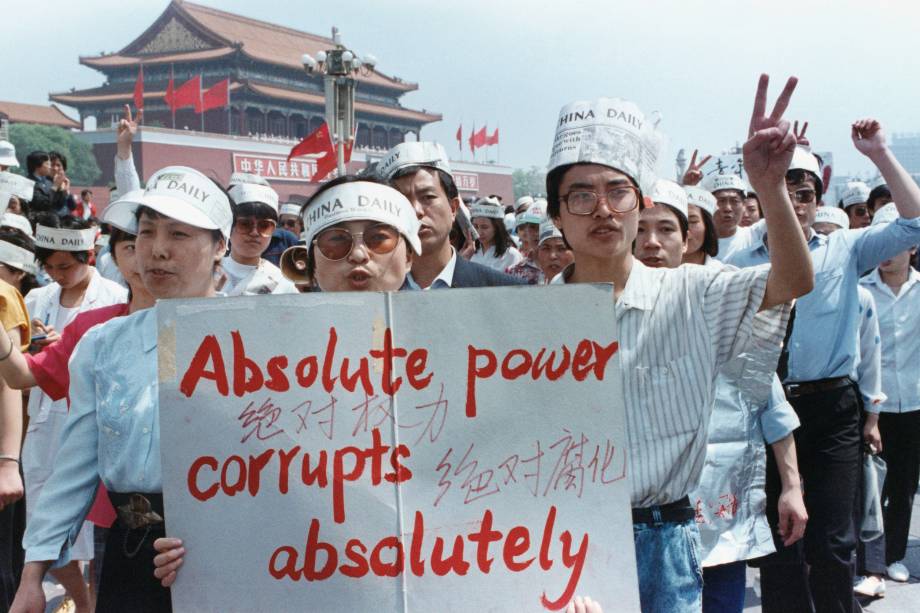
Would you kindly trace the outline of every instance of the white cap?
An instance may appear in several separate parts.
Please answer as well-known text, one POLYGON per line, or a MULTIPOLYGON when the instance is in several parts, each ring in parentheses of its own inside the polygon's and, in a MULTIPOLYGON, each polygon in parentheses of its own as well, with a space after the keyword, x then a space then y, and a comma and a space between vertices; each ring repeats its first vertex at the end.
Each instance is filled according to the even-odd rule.
POLYGON ((232 174, 228 183, 228 188, 236 185, 245 184, 261 185, 266 187, 270 187, 269 182, 262 176, 250 173, 240 172, 236 172, 232 174))
POLYGON ((240 183, 232 185, 228 191, 234 205, 240 205, 246 203, 258 203, 268 205, 277 213, 278 209, 279 197, 276 191, 270 187, 261 184, 245 183, 240 183))
POLYGON ((342 222, 357 220, 370 220, 388 224, 396 228, 404 237, 411 248, 417 255, 421 255, 421 245, 418 233, 420 225, 413 207, 406 197, 396 190, 386 185, 367 181, 355 181, 337 185, 322 192, 318 197, 310 200, 304 210, 302 219, 304 225, 305 241, 308 246, 321 231, 342 222))
POLYGON ((516 200, 515 209, 521 208, 523 206, 529 206, 535 202, 534 198, 530 196, 522 196, 516 200))
POLYGON ((0 239, 0 262, 11 267, 33 274, 37 268, 35 262, 34 254, 30 251, 12 243, 0 239))
POLYGON ((797 170, 803 170, 813 174, 819 188, 823 193, 823 184, 820 166, 816 157, 809 151, 802 147, 796 146, 792 158, 788 171, 797 170))
POLYGON ((530 206, 529 208, 516 216, 515 227, 517 227, 523 224, 539 224, 543 222, 546 217, 546 200, 535 200, 530 206))
POLYGON ((872 180, 869 184, 870 189, 875 189, 875 188, 883 185, 887 186, 886 181, 883 176, 879 175, 872 180))
POLYGON ((34 181, 19 175, 5 171, 0 171, 0 191, 26 201, 31 201, 33 197, 34 185, 34 181))
POLYGON ((871 225, 875 225, 883 223, 889 223, 893 222, 899 218, 899 213, 894 202, 888 203, 875 211, 871 224, 871 225))
POLYGON ((56 251, 67 251, 76 252, 93 250, 95 243, 95 238, 98 230, 96 228, 78 229, 54 228, 38 224, 36 228, 35 237, 35 248, 43 248, 56 251))
POLYGON ((0 226, 5 226, 15 228, 21 231, 31 238, 34 238, 34 232, 31 224, 25 216, 7 211, 3 213, 0 219, 0 226))
POLYGON ((656 178, 656 166, 663 139, 653 124, 633 102, 615 98, 602 98, 591 101, 577 101, 562 107, 557 123, 553 147, 548 166, 548 173, 559 167, 577 163, 592 163, 610 167, 625 174, 634 180, 643 192, 647 192, 652 186, 656 178))
POLYGON ((835 206, 826 206, 817 207, 814 222, 817 223, 830 223, 836 225, 842 229, 849 229, 849 218, 846 212, 835 206))
POLYGON ((148 180, 146 189, 129 192, 107 207, 103 215, 103 221, 133 234, 137 234, 136 210, 144 205, 165 216, 202 229, 220 230, 225 238, 229 238, 232 222, 232 212, 228 197, 216 184, 197 170, 180 166, 169 166, 158 171, 148 180))
POLYGON ((672 181, 664 179, 660 179, 655 182, 650 192, 649 196, 655 204, 665 204, 670 206, 677 210, 683 217, 685 221, 688 219, 688 198, 684 189, 679 185, 672 181))
POLYGON ((741 177, 735 174, 717 174, 708 176, 706 187, 710 192, 714 192, 722 190, 736 190, 742 193, 742 197, 747 191, 747 186, 741 177))
POLYGON ((694 205, 706 212, 711 216, 715 216, 716 206, 716 199, 710 192, 702 188, 695 186, 685 186, 684 190, 687 195, 687 199, 688 205, 694 205))
POLYGON ((858 204, 865 204, 868 200, 869 195, 871 191, 867 185, 860 181, 848 182, 841 199, 843 208, 858 204))
POLYGON ((478 200, 473 204, 470 210, 471 218, 482 217, 497 219, 504 219, 505 215, 504 208, 496 198, 486 197, 478 200))
POLYGON ((299 217, 302 208, 302 204, 292 203, 285 203, 280 206, 279 215, 291 215, 299 217))
POLYGON ((15 145, 5 140, 0 140, 0 165, 10 167, 18 167, 19 165, 16 155, 15 145))
POLYGON ((556 226, 551 219, 546 218, 540 223, 539 236, 539 240, 538 244, 541 244, 547 240, 554 238, 563 238, 561 231, 556 226))
POLYGON ((407 142, 401 143, 390 149, 377 165, 376 170, 377 175, 388 182, 393 176, 406 167, 427 167, 444 171, 451 175, 451 170, 447 153, 443 146, 436 142, 407 142))

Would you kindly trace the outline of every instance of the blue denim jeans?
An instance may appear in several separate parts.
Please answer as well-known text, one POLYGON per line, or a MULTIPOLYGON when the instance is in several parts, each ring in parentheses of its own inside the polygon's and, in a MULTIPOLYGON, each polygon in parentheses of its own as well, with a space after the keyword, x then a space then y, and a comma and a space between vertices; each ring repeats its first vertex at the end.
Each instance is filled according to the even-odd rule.
POLYGON ((634 539, 640 594, 640 600, 643 613, 699 613, 702 609, 702 594, 703 578, 699 555, 701 538, 694 518, 682 523, 668 522, 649 524, 634 524, 634 539))

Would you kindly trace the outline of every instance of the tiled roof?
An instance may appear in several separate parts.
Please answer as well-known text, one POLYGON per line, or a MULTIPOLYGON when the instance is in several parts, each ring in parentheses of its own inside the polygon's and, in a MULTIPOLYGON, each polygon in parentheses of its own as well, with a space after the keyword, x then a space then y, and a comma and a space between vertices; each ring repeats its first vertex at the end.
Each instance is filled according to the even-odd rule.
MULTIPOLYGON (((139 63, 143 59, 144 63, 156 63, 218 57, 239 48, 242 54, 257 61, 303 70, 301 58, 304 53, 314 55, 333 46, 334 42, 329 38, 246 17, 181 0, 174 0, 157 21, 163 21, 170 13, 191 20, 212 39, 220 42, 219 48, 205 51, 194 51, 170 54, 169 59, 152 55, 139 56, 132 52, 139 40, 153 34, 150 29, 120 52, 115 54, 81 58, 81 63, 97 68, 126 66, 139 63), (207 53, 217 53, 213 57, 207 53)), ((405 92, 416 90, 418 85, 375 71, 369 74, 356 76, 359 81, 405 92)))
POLYGON ((80 123, 69 117, 53 104, 48 106, 0 101, 0 114, 5 115, 11 123, 20 123, 56 126, 76 129, 80 128, 80 123))

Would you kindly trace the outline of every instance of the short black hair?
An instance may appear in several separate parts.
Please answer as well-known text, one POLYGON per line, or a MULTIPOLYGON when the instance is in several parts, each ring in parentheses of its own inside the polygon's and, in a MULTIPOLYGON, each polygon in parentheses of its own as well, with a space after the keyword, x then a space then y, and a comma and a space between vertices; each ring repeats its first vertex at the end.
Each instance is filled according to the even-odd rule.
MULTIPOLYGON (((90 228, 90 224, 86 221, 70 215, 60 216, 54 213, 48 212, 42 212, 35 215, 33 222, 35 226, 40 225, 51 228, 55 228, 77 230, 84 230, 90 228)), ((35 247, 35 253, 36 259, 42 266, 55 253, 59 251, 70 253, 76 260, 82 264, 88 264, 91 251, 77 251, 57 250, 40 247, 35 247)))
POLYGON ((427 166, 416 165, 405 167, 396 172, 390 180, 391 183, 400 178, 412 175, 423 169, 437 174, 441 185, 447 197, 452 200, 459 197, 459 191, 451 175, 443 170, 427 166))
POLYGON ((662 202, 654 204, 658 205, 659 204, 664 206, 672 212, 677 219, 683 242, 687 240, 689 228, 689 223, 687 217, 682 212, 672 205, 662 202))
MULTIPOLYGON (((0 230, 0 241, 4 241, 24 249, 31 253, 34 253, 34 247, 31 238, 16 229, 0 230)), ((24 274, 20 281, 18 289, 23 296, 33 289, 40 286, 32 273, 22 270, 24 274)))
POLYGON ((883 184, 877 186, 871 190, 867 200, 867 204, 872 211, 876 210, 876 200, 884 198, 892 198, 891 192, 887 185, 883 184))
POLYGON ((259 219, 270 219, 276 222, 278 221, 278 212, 268 204, 257 202, 250 202, 233 206, 233 223, 235 224, 238 218, 252 217, 259 219))
POLYGON ((37 150, 28 154, 26 159, 27 171, 29 175, 34 174, 34 171, 50 159, 48 152, 37 150))
MULTIPOLYGON (((135 219, 138 223, 142 217, 145 216, 154 219, 165 219, 169 216, 164 215, 149 207, 145 206, 140 206, 135 212, 135 219)), ((225 239, 220 229, 212 229, 210 231, 213 243, 217 243, 225 239)))
POLYGON ((810 172, 802 169, 792 169, 787 172, 785 176, 785 180, 795 185, 800 185, 805 183, 806 179, 810 179, 814 181, 816 194, 816 202, 820 202, 823 195, 823 189, 822 180, 810 172))
POLYGON ((714 259, 718 255, 719 243, 718 234, 711 214, 701 207, 697 207, 701 214, 705 230, 704 233, 704 239, 702 244, 700 250, 714 259))
POLYGON ((91 197, 92 195, 92 191, 89 189, 85 189, 80 192, 81 199, 84 198, 88 193, 91 197))
POLYGON ((113 226, 109 235, 109 252, 111 255, 113 261, 117 264, 117 256, 115 247, 118 243, 136 240, 136 236, 113 226))
POLYGON ((49 151, 48 153, 49 159, 53 162, 56 160, 60 162, 62 167, 66 172, 67 168, 67 160, 66 156, 59 152, 55 151, 49 151))

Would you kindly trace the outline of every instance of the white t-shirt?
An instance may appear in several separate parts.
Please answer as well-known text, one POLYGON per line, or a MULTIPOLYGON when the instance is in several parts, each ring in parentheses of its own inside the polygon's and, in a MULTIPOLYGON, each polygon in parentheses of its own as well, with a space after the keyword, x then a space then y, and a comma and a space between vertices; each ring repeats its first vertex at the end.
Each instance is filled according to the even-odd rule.
POLYGON ((724 261, 733 254, 750 248, 762 240, 766 230, 765 220, 761 220, 756 223, 747 227, 737 227, 735 234, 729 237, 717 239, 719 247, 716 259, 720 261, 724 261))
POLYGON ((220 293, 225 296, 275 294, 298 293, 296 286, 293 282, 284 277, 279 268, 263 258, 258 265, 246 265, 238 262, 228 255, 221 260, 221 267, 227 276, 227 280, 220 293))
POLYGON ((514 246, 509 246, 501 257, 495 257, 495 248, 494 245, 484 251, 477 250, 471 258, 471 262, 480 264, 494 269, 503 273, 509 268, 517 264, 523 260, 522 254, 514 246))

